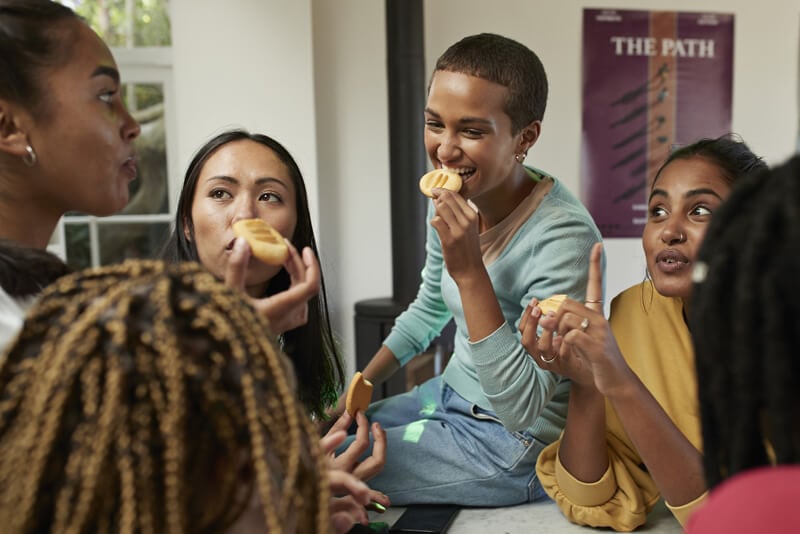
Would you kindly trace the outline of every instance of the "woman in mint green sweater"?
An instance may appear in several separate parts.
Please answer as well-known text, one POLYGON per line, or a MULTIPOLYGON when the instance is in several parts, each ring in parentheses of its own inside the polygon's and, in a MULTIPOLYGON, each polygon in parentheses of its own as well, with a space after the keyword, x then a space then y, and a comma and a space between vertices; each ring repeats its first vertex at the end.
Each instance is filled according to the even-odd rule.
POLYGON ((456 323, 455 350, 443 374, 408 392, 373 404, 367 412, 368 419, 379 422, 387 434, 387 459, 383 470, 370 484, 388 495, 394 505, 443 502, 479 506, 505 506, 544 498, 533 469, 540 449, 558 437, 565 420, 569 383, 553 373, 537 368, 521 345, 516 323, 532 297, 542 299, 559 292, 583 299, 590 248, 601 236, 587 211, 565 187, 547 173, 522 165, 528 151, 538 139, 547 96, 547 78, 538 56, 521 44, 499 35, 483 34, 463 38, 439 58, 431 82, 425 114, 425 145, 433 167, 455 170, 464 181, 459 193, 435 188, 428 212, 427 255, 419 292, 362 374, 379 384, 401 366, 426 349, 452 317, 456 323))

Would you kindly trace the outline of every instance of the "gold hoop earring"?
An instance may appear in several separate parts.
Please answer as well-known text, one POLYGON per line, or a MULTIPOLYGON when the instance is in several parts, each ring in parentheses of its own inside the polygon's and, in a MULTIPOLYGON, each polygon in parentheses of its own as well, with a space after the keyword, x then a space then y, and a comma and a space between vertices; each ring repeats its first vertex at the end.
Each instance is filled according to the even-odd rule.
POLYGON ((25 148, 26 148, 26 154, 22 158, 23 162, 29 167, 33 167, 37 163, 38 159, 36 154, 32 146, 28 143, 25 148))

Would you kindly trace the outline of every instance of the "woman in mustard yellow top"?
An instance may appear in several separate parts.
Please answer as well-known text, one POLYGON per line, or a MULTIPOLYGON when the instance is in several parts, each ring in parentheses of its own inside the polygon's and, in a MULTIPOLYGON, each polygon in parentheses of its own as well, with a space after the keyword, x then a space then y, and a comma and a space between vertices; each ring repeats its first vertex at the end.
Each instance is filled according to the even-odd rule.
POLYGON ((602 314, 601 244, 594 245, 586 305, 567 299, 557 312, 543 316, 535 300, 521 321, 522 343, 540 366, 571 378, 572 382, 566 427, 560 439, 542 451, 536 470, 543 487, 571 522, 629 532, 645 523, 648 513, 662 496, 681 524, 706 494, 701 452, 701 440, 693 350, 686 319, 690 302, 693 262, 713 212, 729 194, 733 181, 766 167, 741 141, 727 136, 715 139, 704 139, 673 152, 650 183, 647 220, 642 239, 650 279, 621 293, 612 303, 609 321, 602 314))

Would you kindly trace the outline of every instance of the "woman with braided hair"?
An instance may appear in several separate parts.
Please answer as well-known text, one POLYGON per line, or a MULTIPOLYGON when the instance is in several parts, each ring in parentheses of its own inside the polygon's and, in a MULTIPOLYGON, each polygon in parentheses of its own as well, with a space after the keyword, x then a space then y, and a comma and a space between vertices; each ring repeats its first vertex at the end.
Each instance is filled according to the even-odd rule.
POLYGON ((745 532, 794 533, 800 531, 800 524, 795 507, 800 500, 800 360, 797 355, 800 335, 800 158, 796 157, 782 165, 737 185, 710 225, 695 268, 690 324, 695 344, 698 381, 704 385, 699 391, 705 478, 711 491, 707 504, 691 517, 687 533, 724 532, 745 532))
POLYGON ((727 136, 714 139, 704 139, 674 151, 653 178, 649 189, 647 218, 642 238, 649 279, 623 292, 612 301, 610 319, 603 316, 600 258, 601 244, 594 245, 585 304, 567 298, 558 311, 543 315, 536 301, 523 316, 522 341, 537 365, 572 379, 568 415, 563 436, 543 451, 535 467, 545 489, 570 522, 628 532, 642 525, 661 497, 681 525, 705 497, 707 488, 703 475, 694 355, 686 316, 692 308, 692 268, 709 223, 736 181, 765 169, 765 164, 740 139, 727 136))
MULTIPOLYGON (((313 425, 297 397, 291 364, 262 332, 265 323, 239 293, 226 287, 196 263, 170 265, 159 261, 132 260, 125 263, 66 275, 44 290, 29 314, 23 329, 0 366, 0 520, 4 532, 147 532, 162 533, 229 532, 329 532, 331 525, 329 494, 340 485, 361 498, 348 512, 358 513, 369 499, 367 486, 347 473, 329 471, 313 425)), ((336 530, 343 533, 353 522, 339 519, 336 530)))

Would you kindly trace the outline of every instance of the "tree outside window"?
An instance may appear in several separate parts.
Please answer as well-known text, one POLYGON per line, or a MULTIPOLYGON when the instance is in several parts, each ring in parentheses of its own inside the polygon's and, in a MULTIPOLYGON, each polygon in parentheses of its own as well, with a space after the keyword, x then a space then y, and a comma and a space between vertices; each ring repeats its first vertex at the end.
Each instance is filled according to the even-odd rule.
POLYGON ((104 40, 111 47, 171 46, 171 39, 168 0, 62 0, 61 3, 70 7, 86 20, 89 24, 104 40))

